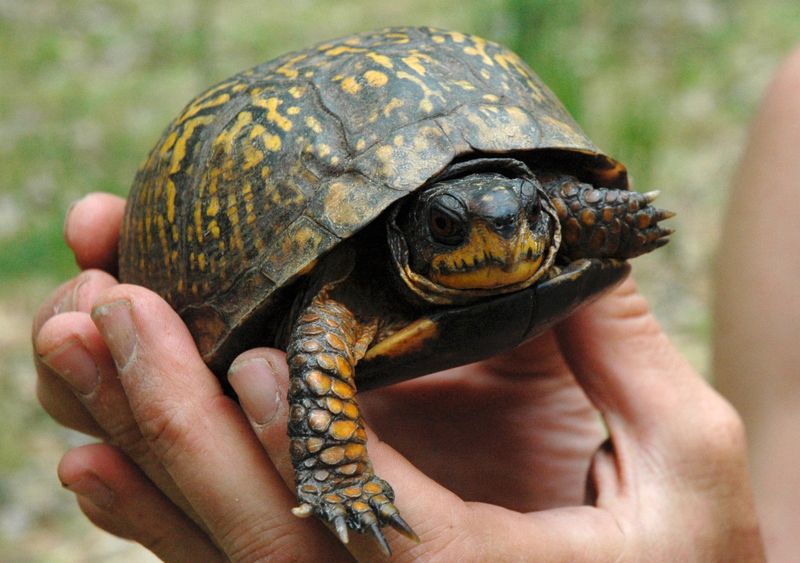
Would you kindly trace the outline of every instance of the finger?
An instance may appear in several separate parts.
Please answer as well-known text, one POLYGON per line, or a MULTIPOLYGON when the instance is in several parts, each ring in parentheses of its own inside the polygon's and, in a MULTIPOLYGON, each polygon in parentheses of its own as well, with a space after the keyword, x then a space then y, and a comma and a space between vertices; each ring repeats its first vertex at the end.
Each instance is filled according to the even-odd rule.
POLYGON ((122 449, 168 497, 188 514, 194 517, 192 509, 145 440, 132 413, 128 400, 118 378, 116 368, 106 345, 89 315, 81 312, 62 313, 52 318, 43 326, 34 344, 41 361, 69 387, 73 397, 99 428, 104 438, 122 449))
POLYGON ((67 244, 73 251, 77 263, 81 269, 96 268, 115 273, 117 266, 117 246, 125 205, 125 199, 106 193, 92 193, 73 203, 67 213, 64 228, 64 234, 67 244))
POLYGON ((559 325, 556 330, 565 357, 590 398, 607 417, 624 419, 626 428, 653 429, 661 425, 667 412, 684 407, 696 409, 698 393, 706 394, 708 387, 697 373, 673 347, 650 311, 647 302, 639 293, 633 280, 629 278, 620 287, 577 313, 559 325))
POLYGON ((140 287, 122 285, 113 288, 103 295, 94 311, 93 318, 110 349, 139 427, 162 463, 206 524, 216 541, 230 558, 264 558, 292 552, 302 559, 336 560, 345 555, 319 525, 315 527, 289 516, 295 501, 262 449, 237 405, 222 393, 219 383, 203 362, 186 327, 166 303, 153 293, 140 287))
POLYGON ((103 444, 95 444, 72 449, 62 459, 58 468, 59 479, 66 488, 77 495, 81 509, 95 525, 117 536, 138 542, 149 549, 162 560, 178 562, 209 561, 224 561, 224 557, 205 534, 154 486, 129 459, 114 447, 103 444))
MULTIPOLYGON (((33 358, 37 374, 37 398, 49 415, 62 425, 94 436, 103 437, 104 432, 75 396, 71 388, 48 366, 42 360, 38 352, 33 358)), ((43 326, 52 316, 71 311, 89 311, 96 296, 105 289, 117 283, 115 279, 104 272, 89 270, 59 287, 39 309, 35 316, 32 330, 35 350, 37 336, 43 326)))

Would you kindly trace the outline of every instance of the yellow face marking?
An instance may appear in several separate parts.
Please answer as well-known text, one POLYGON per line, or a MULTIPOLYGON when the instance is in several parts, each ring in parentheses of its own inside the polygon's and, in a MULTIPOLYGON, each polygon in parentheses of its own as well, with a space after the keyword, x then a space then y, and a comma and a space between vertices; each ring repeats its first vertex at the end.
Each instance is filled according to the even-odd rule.
POLYGON ((456 289, 484 289, 497 288, 521 283, 529 279, 537 273, 542 263, 546 242, 532 233, 526 223, 512 239, 506 239, 487 228, 483 222, 477 222, 471 229, 468 241, 465 245, 451 252, 438 255, 431 262, 430 280, 441 285, 456 289))
POLYGON ((438 335, 438 327, 434 322, 427 318, 423 318, 414 322, 386 338, 370 348, 365 355, 364 359, 372 359, 379 356, 385 356, 392 357, 397 356, 401 357, 417 350, 422 349, 426 341, 438 335))

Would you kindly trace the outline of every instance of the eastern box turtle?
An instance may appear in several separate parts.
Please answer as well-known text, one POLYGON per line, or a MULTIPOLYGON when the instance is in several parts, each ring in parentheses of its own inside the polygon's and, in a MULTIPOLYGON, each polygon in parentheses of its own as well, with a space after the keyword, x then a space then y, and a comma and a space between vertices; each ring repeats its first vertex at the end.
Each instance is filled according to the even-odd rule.
POLYGON ((355 391, 483 359, 536 335, 624 277, 628 269, 625 260, 664 245, 670 232, 657 223, 672 214, 650 206, 655 195, 630 192, 625 167, 594 147, 551 92, 518 56, 497 44, 470 35, 427 28, 400 28, 356 35, 285 55, 219 83, 192 101, 166 131, 138 173, 129 197, 120 245, 120 280, 150 287, 164 297, 186 321, 206 362, 222 377, 233 358, 249 347, 264 345, 286 349, 291 374, 289 434, 301 517, 315 514, 331 524, 345 543, 349 529, 373 534, 388 553, 381 527, 388 523, 409 537, 416 537, 395 506, 391 486, 375 475, 367 454, 364 428, 355 397, 355 391))

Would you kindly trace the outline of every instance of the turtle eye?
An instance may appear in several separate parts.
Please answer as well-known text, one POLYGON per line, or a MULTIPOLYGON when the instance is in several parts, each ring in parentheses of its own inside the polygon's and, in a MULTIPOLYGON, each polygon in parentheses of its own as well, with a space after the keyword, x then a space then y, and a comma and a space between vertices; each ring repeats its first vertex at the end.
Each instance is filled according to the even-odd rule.
POLYGON ((429 229, 434 240, 440 243, 450 245, 456 245, 462 242, 464 238, 464 228, 461 220, 456 216, 450 212, 439 207, 433 207, 430 212, 429 219, 429 229))

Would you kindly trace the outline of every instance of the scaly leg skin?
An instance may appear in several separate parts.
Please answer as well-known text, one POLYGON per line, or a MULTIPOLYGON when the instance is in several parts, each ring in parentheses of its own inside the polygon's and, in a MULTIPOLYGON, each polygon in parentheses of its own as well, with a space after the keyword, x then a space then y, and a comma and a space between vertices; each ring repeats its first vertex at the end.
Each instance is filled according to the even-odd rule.
POLYGON ((394 494, 389 484, 375 475, 366 448, 366 432, 355 397, 354 365, 363 355, 375 332, 374 326, 361 326, 349 309, 328 297, 328 291, 322 290, 298 319, 293 331, 287 354, 291 379, 289 392, 290 416, 288 427, 299 505, 292 513, 303 518, 314 514, 332 525, 343 543, 348 543, 348 529, 372 533, 385 554, 390 554, 390 548, 380 528, 387 523, 414 541, 420 541, 393 504, 394 494))
POLYGON ((589 184, 579 182, 571 178, 561 178, 547 184, 546 189, 550 194, 563 228, 562 252, 571 259, 584 258, 607 258, 628 259, 651 251, 667 243, 667 236, 674 231, 660 226, 658 222, 674 216, 672 212, 656 208, 650 205, 657 198, 658 192, 640 193, 626 190, 607 188, 597 188, 589 184))

